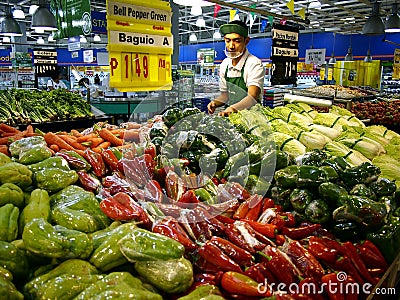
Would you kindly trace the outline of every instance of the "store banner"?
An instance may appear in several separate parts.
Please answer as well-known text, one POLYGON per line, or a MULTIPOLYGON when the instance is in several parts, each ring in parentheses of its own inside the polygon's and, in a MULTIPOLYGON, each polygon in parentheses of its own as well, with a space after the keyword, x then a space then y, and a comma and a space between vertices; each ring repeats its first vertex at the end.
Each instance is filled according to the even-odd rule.
POLYGON ((324 49, 306 49, 305 59, 305 63, 308 64, 310 64, 321 65, 325 63, 326 49, 327 48, 322 48, 324 49))
POLYGON ((92 22, 90 6, 90 0, 78 0, 72 1, 54 0, 50 0, 50 8, 54 15, 56 19, 58 31, 54 32, 54 38, 57 39, 65 38, 82 35, 89 35, 92 31, 92 22))
POLYGON ((107 34, 107 23, 106 14, 105 12, 91 11, 92 27, 92 33, 103 34, 107 34))
POLYGON ((33 53, 27 52, 15 52, 13 55, 12 59, 11 57, 12 66, 17 68, 22 67, 20 68, 31 67, 29 68, 33 67, 32 54, 33 53))
POLYGON ((109 0, 107 3, 107 21, 108 45, 110 72, 110 79, 109 83, 110 87, 116 88, 122 92, 139 91, 168 90, 172 88, 171 64, 171 55, 173 51, 173 37, 171 31, 171 25, 172 11, 169 2, 159 0, 153 1, 134 0, 130 1, 124 0, 109 0))
POLYGON ((204 49, 198 49, 197 52, 197 63, 202 66, 212 66, 214 65, 215 51, 213 48, 206 48, 204 49))
POLYGON ((394 55, 393 68, 392 79, 395 80, 396 80, 400 79, 400 49, 395 49, 394 55))
POLYGON ((299 29, 291 26, 279 24, 274 24, 272 31, 272 44, 271 59, 272 63, 271 82, 272 85, 280 85, 295 84, 297 80, 298 45, 299 29))

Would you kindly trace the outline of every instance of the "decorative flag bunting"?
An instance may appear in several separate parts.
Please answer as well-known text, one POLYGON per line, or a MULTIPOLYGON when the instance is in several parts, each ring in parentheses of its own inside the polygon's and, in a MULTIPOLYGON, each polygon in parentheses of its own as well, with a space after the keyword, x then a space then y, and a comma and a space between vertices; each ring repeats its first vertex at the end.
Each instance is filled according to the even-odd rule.
POLYGON ((239 14, 239 10, 237 9, 236 8, 236 13, 234 17, 234 20, 240 20, 239 14))
MULTIPOLYGON (((251 7, 249 8, 256 9, 256 4, 253 4, 249 6, 251 7)), ((251 15, 254 17, 256 13, 255 12, 251 12, 251 15)))
POLYGON ((248 13, 247 16, 246 24, 247 22, 251 23, 249 24, 250 28, 252 27, 257 16, 256 15, 252 15, 252 13, 248 13))
POLYGON ((301 18, 301 19, 305 20, 305 15, 306 13, 305 8, 301 8, 298 12, 298 14, 301 18))
POLYGON ((273 24, 273 18, 274 20, 273 16, 268 16, 268 21, 272 28, 273 24))
POLYGON ((215 4, 214 9, 214 17, 215 19, 217 15, 221 8, 222 7, 218 4, 215 4))
POLYGON ((286 5, 288 7, 292 14, 294 14, 294 0, 290 0, 286 5))
POLYGON ((267 26, 267 21, 263 19, 261 22, 261 32, 264 32, 267 26))
POLYGON ((236 14, 237 10, 230 10, 230 21, 233 21, 236 14))

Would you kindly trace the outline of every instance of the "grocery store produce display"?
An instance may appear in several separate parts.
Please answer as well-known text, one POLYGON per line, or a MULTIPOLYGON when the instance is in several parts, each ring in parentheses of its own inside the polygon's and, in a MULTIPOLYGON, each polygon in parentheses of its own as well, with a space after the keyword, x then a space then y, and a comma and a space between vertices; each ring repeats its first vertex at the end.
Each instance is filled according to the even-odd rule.
POLYGON ((273 109, 259 106, 232 114, 227 118, 207 115, 194 108, 182 110, 172 108, 143 124, 128 122, 118 126, 100 123, 82 131, 56 132, 41 132, 29 125, 22 131, 4 123, 0 124, 0 293, 11 299, 196 299, 365 299, 395 259, 400 249, 399 153, 400 135, 381 126, 366 126, 350 112, 340 107, 331 107, 330 112, 320 113, 305 104, 291 104, 273 109), (331 290, 329 286, 359 286, 358 290, 331 290), (389 159, 398 163, 388 164, 389 159))

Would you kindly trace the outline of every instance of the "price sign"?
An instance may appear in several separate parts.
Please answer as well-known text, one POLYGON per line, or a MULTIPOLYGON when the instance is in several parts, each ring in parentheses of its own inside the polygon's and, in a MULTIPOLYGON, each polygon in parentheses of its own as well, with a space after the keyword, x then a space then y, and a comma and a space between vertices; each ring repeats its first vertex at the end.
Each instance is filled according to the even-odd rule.
POLYGON ((146 91, 172 88, 171 63, 171 56, 173 49, 173 38, 171 32, 171 17, 172 13, 169 3, 164 1, 157 1, 147 2, 135 0, 107 1, 107 18, 109 60, 110 70, 110 87, 114 87, 123 92, 132 91, 146 91))
POLYGON ((330 81, 333 79, 333 68, 330 68, 328 69, 327 80, 330 81))
POLYGON ((325 68, 321 68, 320 71, 320 76, 319 76, 321 81, 323 81, 325 78, 325 68))

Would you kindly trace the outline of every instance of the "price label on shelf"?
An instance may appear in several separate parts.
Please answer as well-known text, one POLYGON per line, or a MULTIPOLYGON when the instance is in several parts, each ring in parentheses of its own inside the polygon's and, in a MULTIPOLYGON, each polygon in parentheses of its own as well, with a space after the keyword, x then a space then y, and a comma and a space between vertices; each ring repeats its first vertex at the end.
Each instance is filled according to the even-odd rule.
POLYGON ((168 90, 172 88, 171 64, 171 55, 173 51, 173 38, 171 32, 171 19, 172 13, 169 2, 158 0, 149 2, 142 0, 112 0, 107 2, 107 8, 108 12, 107 19, 109 60, 110 70, 110 87, 116 88, 122 92, 137 91, 168 90))

